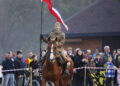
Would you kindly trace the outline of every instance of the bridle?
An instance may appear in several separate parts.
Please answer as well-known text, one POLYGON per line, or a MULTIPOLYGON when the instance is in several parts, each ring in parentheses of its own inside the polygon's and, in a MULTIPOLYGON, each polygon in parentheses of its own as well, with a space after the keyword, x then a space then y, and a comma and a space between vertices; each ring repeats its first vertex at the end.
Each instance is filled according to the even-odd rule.
POLYGON ((55 56, 53 50, 54 45, 52 43, 51 47, 49 60, 52 64, 53 63, 55 62, 55 56))

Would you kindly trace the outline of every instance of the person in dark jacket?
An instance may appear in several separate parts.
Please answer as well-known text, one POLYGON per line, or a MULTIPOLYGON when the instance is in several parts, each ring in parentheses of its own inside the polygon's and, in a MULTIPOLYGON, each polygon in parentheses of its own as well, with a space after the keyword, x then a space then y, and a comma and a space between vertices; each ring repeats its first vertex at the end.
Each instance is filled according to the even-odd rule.
POLYGON ((103 56, 103 62, 106 63, 108 59, 108 57, 112 57, 113 58, 113 56, 112 56, 110 46, 104 46, 104 52, 102 58, 103 56))
MULTIPOLYGON (((3 70, 11 70, 15 69, 15 66, 13 57, 13 53, 14 52, 10 51, 6 54, 6 59, 2 62, 3 70)), ((15 71, 11 71, 7 72, 3 72, 4 77, 3 75, 4 79, 4 81, 3 86, 8 86, 8 82, 10 81, 9 85, 11 86, 15 86, 14 81, 15 83, 14 72, 15 71)))
MULTIPOLYGON (((94 69, 87 69, 87 78, 86 76, 87 80, 87 86, 93 86, 93 81, 91 75, 91 74, 95 74, 96 72, 96 70, 94 69)), ((86 66, 89 67, 96 67, 94 62, 94 58, 91 54, 91 56, 89 56, 88 62, 86 66)))
MULTIPOLYGON (((15 60, 15 67, 16 69, 20 69, 25 68, 25 62, 23 60, 23 54, 21 50, 17 51, 17 56, 15 60)), ((23 86, 23 83, 25 72, 26 71, 22 70, 20 71, 16 71, 16 80, 17 78, 16 82, 16 86, 23 86)))
MULTIPOLYGON (((96 59, 94 60, 96 67, 104 67, 104 62, 100 54, 97 54, 96 57, 96 59)), ((97 69, 96 75, 99 75, 101 70, 100 68, 98 71, 97 69)))
MULTIPOLYGON (((115 65, 118 69, 119 68, 120 62, 120 49, 117 49, 117 52, 115 58, 115 65)), ((117 69, 115 72, 114 84, 117 84, 117 69)))
MULTIPOLYGON (((84 67, 87 61, 85 57, 84 58, 83 53, 79 48, 77 51, 76 49, 76 54, 74 58, 74 62, 75 68, 84 67)), ((79 70, 75 69, 74 69, 76 81, 75 79, 76 84, 75 82, 76 85, 74 86, 84 86, 84 69, 77 69, 79 70)))
POLYGON ((119 67, 120 63, 120 48, 119 50, 118 48, 116 57, 115 62, 116 66, 119 67))
POLYGON ((96 65, 96 67, 103 67, 104 65, 103 59, 102 58, 100 54, 98 54, 97 53, 96 58, 94 61, 96 65))
POLYGON ((33 60, 30 64, 31 69, 32 67, 33 73, 32 75, 34 76, 34 72, 39 68, 38 58, 37 55, 34 55, 32 56, 33 60))
POLYGON ((67 53, 70 58, 74 61, 74 56, 72 47, 68 47, 67 49, 67 53))

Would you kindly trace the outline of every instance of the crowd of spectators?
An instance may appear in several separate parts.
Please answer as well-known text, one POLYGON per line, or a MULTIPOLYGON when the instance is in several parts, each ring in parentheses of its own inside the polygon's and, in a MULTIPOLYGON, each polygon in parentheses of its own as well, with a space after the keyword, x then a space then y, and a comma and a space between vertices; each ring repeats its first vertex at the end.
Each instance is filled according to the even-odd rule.
POLYGON ((16 53, 11 51, 7 52, 5 58, 2 62, 2 65, 3 69, 1 69, 6 72, 3 72, 3 77, 4 79, 3 86, 10 86, 8 85, 13 86, 29 86, 30 76, 30 71, 28 70, 24 70, 26 68, 31 68, 32 66, 33 71, 38 68, 39 68, 38 60, 37 55, 36 55, 31 52, 30 51, 27 58, 24 58, 23 55, 23 51, 21 50, 17 51, 16 53), (13 70, 16 69, 23 69, 23 70, 15 71, 13 70), (9 71, 5 71, 6 70, 11 70, 9 71), (12 70, 14 71, 11 71, 12 70))
POLYGON ((96 51, 92 53, 92 51, 90 49, 82 50, 79 48, 78 48, 74 50, 70 46, 67 50, 68 54, 72 59, 74 62, 75 67, 74 71, 74 75, 73 84, 75 86, 84 86, 85 83, 86 85, 87 86, 95 86, 95 83, 98 86, 118 86, 116 85, 120 86, 120 49, 114 50, 113 49, 113 53, 110 49, 110 46, 104 46, 104 51, 101 52, 97 49, 94 50, 96 51), (86 78, 85 75, 85 70, 83 69, 77 69, 79 68, 87 66, 85 67, 91 67, 91 69, 88 68, 86 71, 87 71, 86 78), (95 69, 95 67, 100 68, 104 68, 102 69, 95 69))
MULTIPOLYGON (((97 49, 95 49, 95 52, 92 52, 90 49, 82 50, 79 48, 78 48, 74 50, 70 47, 67 48, 67 52, 70 58, 73 60, 74 64, 74 73, 72 86, 84 86, 85 83, 86 85, 87 86, 94 86, 95 83, 98 86, 118 86, 116 85, 120 86, 120 49, 115 50, 111 51, 110 48, 110 46, 104 46, 104 51, 102 51, 102 52, 97 49), (102 67, 107 69, 87 69, 86 72, 86 78, 85 75, 85 69, 83 68, 81 67, 102 67), (80 68, 81 68, 81 69, 77 69, 80 68)), ((8 70, 17 69, 28 68, 32 67, 34 69, 32 70, 39 68, 39 64, 38 60, 37 55, 36 55, 31 52, 30 51, 27 58, 24 58, 23 52, 24 51, 20 50, 15 53, 11 51, 7 52, 5 58, 2 62, 3 70, 8 70)), ((3 72, 4 77, 4 81, 3 86, 8 86, 8 81, 10 84, 10 86, 29 86, 27 82, 23 82, 26 80, 24 80, 25 78, 24 78, 25 76, 28 81, 29 80, 30 72, 28 71, 23 70, 19 71, 13 71, 3 72)), ((46 50, 43 50, 41 60, 43 60, 45 59, 44 56, 46 54, 46 50)))

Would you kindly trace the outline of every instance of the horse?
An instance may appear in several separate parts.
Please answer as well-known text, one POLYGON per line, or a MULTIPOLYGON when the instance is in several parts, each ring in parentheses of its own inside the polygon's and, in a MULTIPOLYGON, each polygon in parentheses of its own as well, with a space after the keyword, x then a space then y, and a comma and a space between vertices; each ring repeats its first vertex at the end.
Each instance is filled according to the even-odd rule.
POLYGON ((67 70, 69 70, 69 74, 65 76, 63 74, 63 69, 60 64, 59 61, 59 57, 56 57, 56 54, 55 56, 57 47, 56 44, 57 40, 51 40, 49 37, 48 40, 48 51, 45 56, 46 59, 43 65, 42 72, 42 86, 47 86, 48 84, 46 83, 51 82, 52 82, 53 86, 67 86, 71 84, 73 75, 73 69, 74 65, 73 62, 69 56, 70 62, 70 63, 68 67, 67 66, 67 70))

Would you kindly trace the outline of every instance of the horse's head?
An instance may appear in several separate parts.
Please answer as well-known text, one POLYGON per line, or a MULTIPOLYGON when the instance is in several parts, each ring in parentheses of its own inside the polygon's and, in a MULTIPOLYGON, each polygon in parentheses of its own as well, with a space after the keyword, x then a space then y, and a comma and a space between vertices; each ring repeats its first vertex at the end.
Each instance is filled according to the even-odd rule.
POLYGON ((48 38, 48 58, 46 59, 50 60, 48 61, 54 63, 56 59, 55 55, 56 49, 57 48, 56 43, 58 42, 56 37, 55 39, 48 38))

